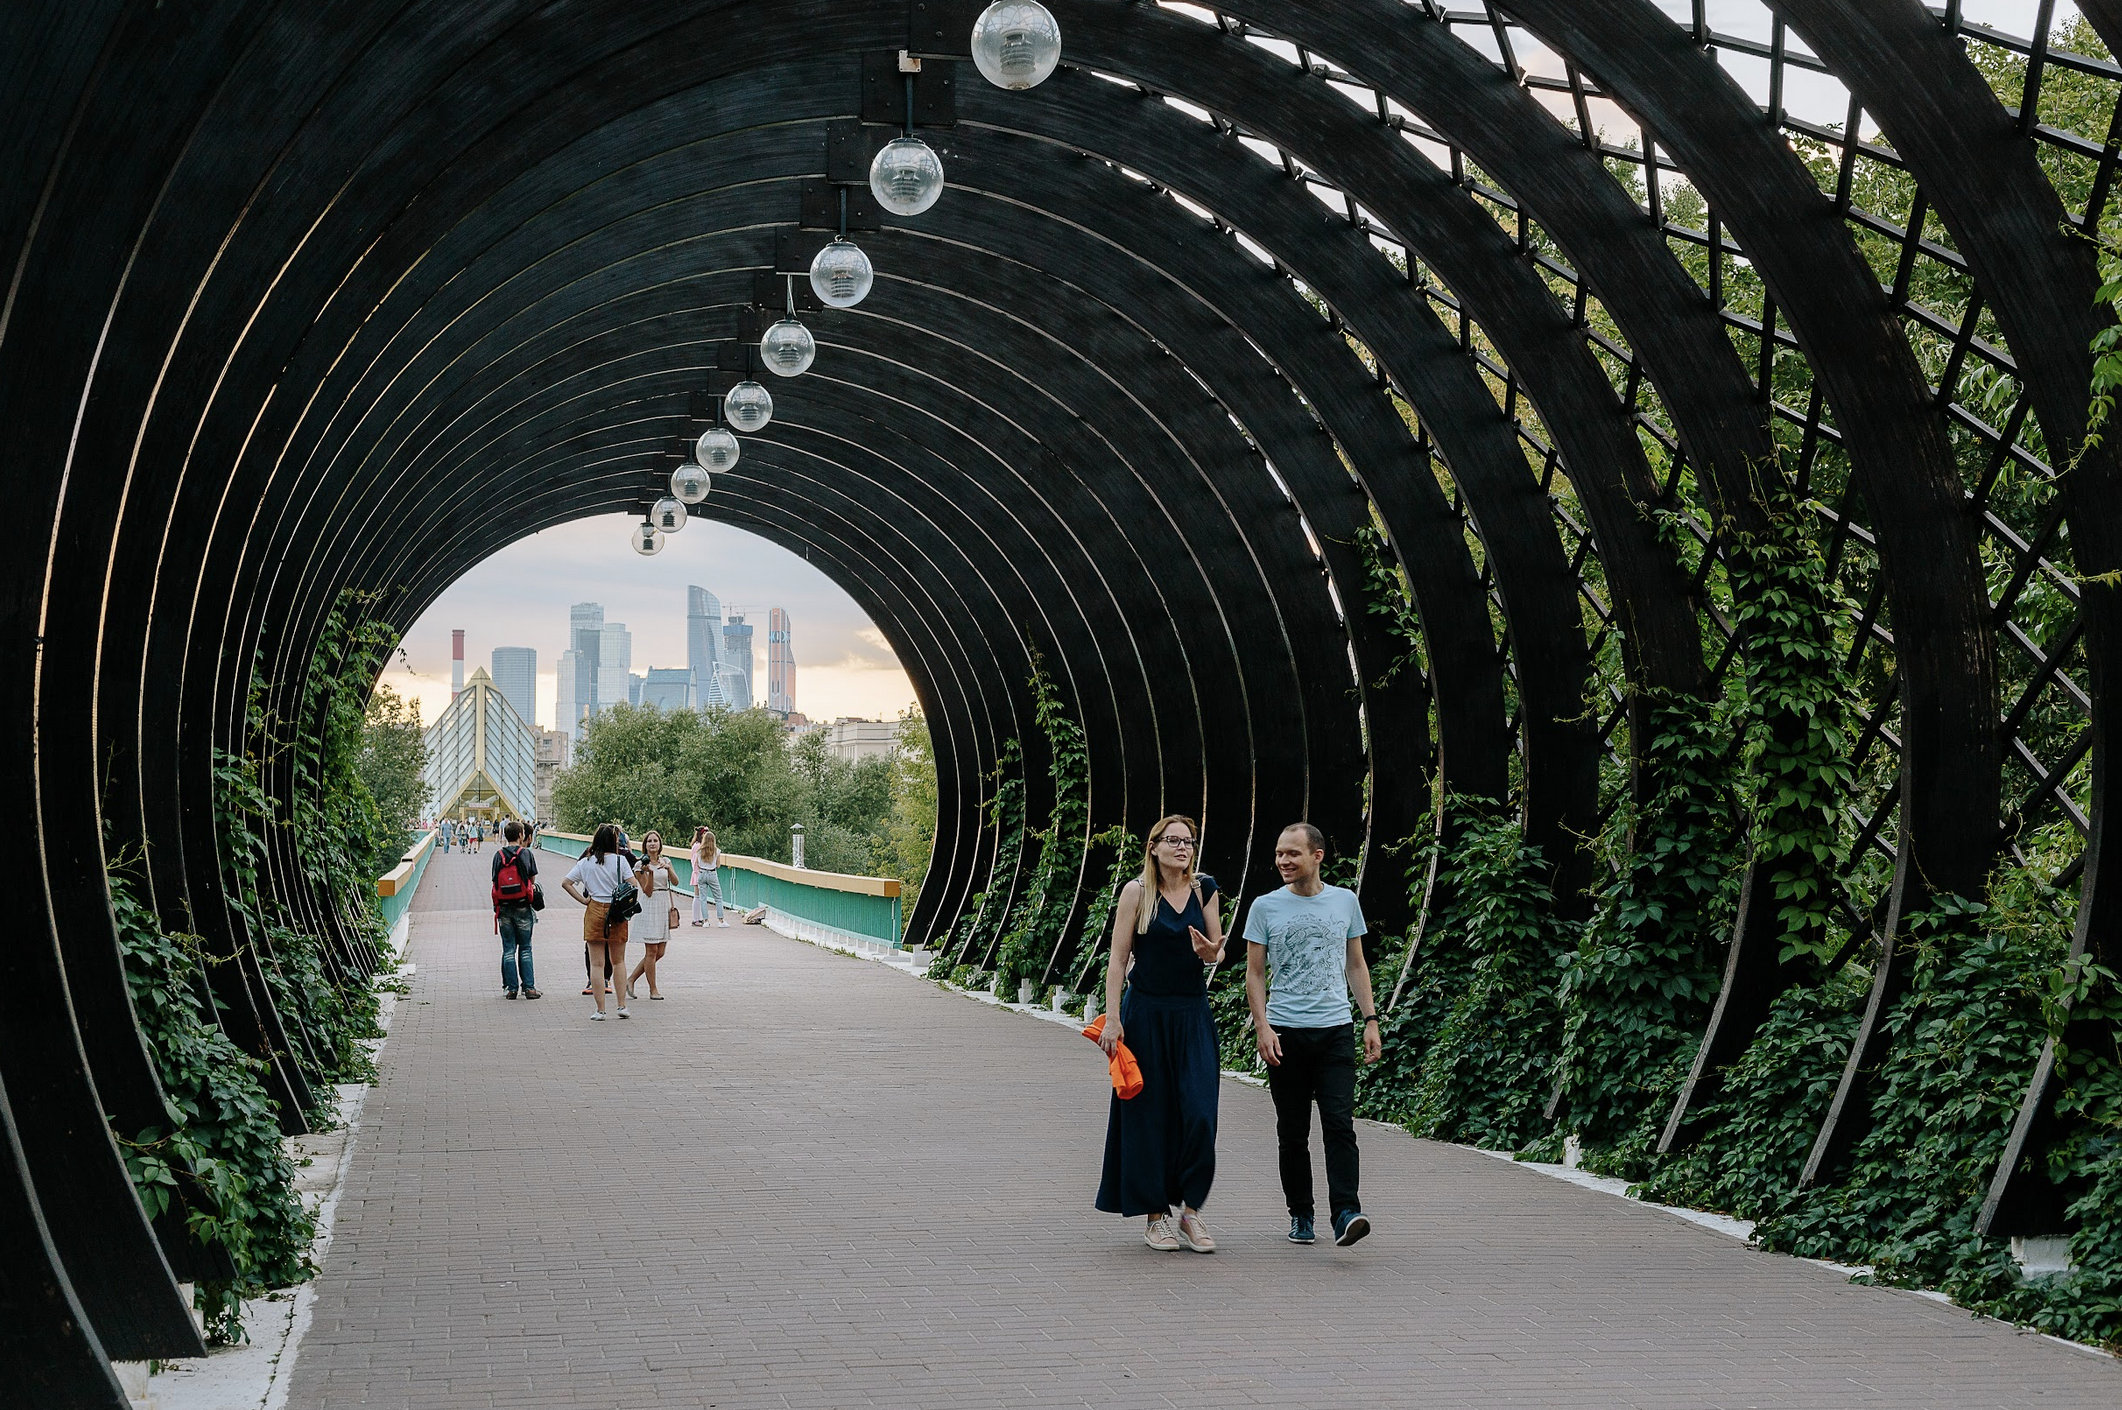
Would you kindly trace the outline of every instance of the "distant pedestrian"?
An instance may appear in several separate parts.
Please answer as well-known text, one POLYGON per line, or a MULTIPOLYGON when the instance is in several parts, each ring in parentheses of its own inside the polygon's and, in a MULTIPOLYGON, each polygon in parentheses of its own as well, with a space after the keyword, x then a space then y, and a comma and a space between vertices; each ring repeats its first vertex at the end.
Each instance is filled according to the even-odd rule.
POLYGON ((664 854, 660 832, 651 830, 644 834, 639 869, 642 910, 632 929, 632 938, 642 942, 644 956, 627 979, 627 997, 634 998, 635 983, 645 976, 648 983, 650 1000, 662 1001, 656 967, 665 954, 670 936, 679 919, 674 869, 664 854))
POLYGON ((1193 870, 1199 838, 1191 819, 1174 815, 1159 820, 1148 834, 1141 875, 1124 886, 1114 911, 1105 1000, 1106 1023, 1099 1041, 1109 1057, 1124 1039, 1139 1062, 1144 1086, 1132 1099, 1111 1098, 1102 1179, 1094 1206, 1127 1217, 1146 1216, 1145 1240, 1153 1250, 1213 1252, 1217 1246, 1198 1214, 1214 1179, 1220 1067, 1215 1029, 1206 991, 1206 966, 1221 960, 1224 950, 1215 879, 1193 870))
POLYGON ((472 849, 475 854, 483 851, 483 842, 486 830, 483 818, 473 824, 473 844, 472 849))
MULTIPOLYGON (((633 894, 636 884, 630 860, 619 851, 617 829, 608 823, 595 830, 589 848, 568 873, 562 886, 585 907, 583 939, 590 953, 592 969, 600 959, 607 966, 606 973, 625 976, 625 949, 629 936, 627 915, 612 919, 613 901, 622 894, 633 894)), ((592 1019, 602 1021, 606 1017, 605 995, 608 987, 592 984, 596 1006, 592 1019)), ((630 1017, 622 994, 616 1011, 621 1019, 630 1017)))
POLYGON ((1358 1193, 1360 1162, 1354 1126, 1355 1041, 1349 1003, 1352 993, 1361 1017, 1365 1064, 1377 1062, 1383 1047, 1361 938, 1368 928, 1354 891, 1321 882, 1325 838, 1317 827, 1302 821, 1282 830, 1274 855, 1284 887, 1254 899, 1246 920, 1248 1001, 1277 1116, 1280 1175, 1291 1220, 1289 1241, 1306 1245, 1315 1241, 1314 1186, 1308 1146, 1312 1105, 1319 1109, 1335 1244, 1348 1247, 1371 1233, 1358 1193))
POLYGON ((449 854, 452 848, 453 836, 453 826, 451 820, 444 818, 439 824, 437 830, 444 854, 449 854))
POLYGON ((724 902, 719 884, 719 849, 714 832, 702 824, 697 828, 690 851, 694 892, 692 926, 703 926, 706 922, 709 904, 713 906, 717 925, 724 928, 729 927, 724 912, 724 902))
POLYGON ((504 843, 494 855, 491 867, 491 893, 496 915, 496 931, 501 941, 501 972, 505 998, 534 1000, 543 996, 535 986, 532 941, 534 931, 537 865, 531 850, 519 845, 522 831, 518 823, 510 821, 503 830, 504 843))

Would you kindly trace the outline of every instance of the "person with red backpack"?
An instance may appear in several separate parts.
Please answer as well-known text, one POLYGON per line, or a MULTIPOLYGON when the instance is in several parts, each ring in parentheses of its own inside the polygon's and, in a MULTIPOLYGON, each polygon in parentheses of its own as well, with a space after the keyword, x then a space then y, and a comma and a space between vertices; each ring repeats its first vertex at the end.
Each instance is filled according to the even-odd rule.
POLYGON ((504 828, 505 844, 493 854, 491 895, 496 917, 496 931, 502 943, 501 968, 505 999, 542 997, 534 983, 532 936, 540 898, 535 857, 530 849, 521 845, 522 826, 512 819, 504 828))

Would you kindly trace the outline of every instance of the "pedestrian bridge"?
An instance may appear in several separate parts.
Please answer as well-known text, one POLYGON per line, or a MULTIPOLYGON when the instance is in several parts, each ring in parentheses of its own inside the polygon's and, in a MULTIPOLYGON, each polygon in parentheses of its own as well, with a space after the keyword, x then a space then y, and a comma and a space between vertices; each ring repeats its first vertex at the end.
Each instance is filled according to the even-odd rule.
MULTIPOLYGON (((2114 1399, 2103 1363, 1554 1183, 1453 1144, 1584 1160, 1751 1219, 1770 1237, 2073 1339, 2122 1344, 2120 828, 2105 825, 2122 667, 2122 439, 2110 428, 2122 0, 1208 0, 420 0, 13 1, 1 6, 0 419, 17 549, 0 557, 0 812, 17 830, 0 1066, 0 1385, 42 1410, 115 1410, 119 1365, 199 1358, 252 1294, 302 1281, 310 1221, 280 1141, 317 1136, 359 1086, 397 942, 419 963, 354 1158, 296 1391, 318 1403, 507 1403, 585 1366, 609 1400, 1313 1400, 1427 1384, 1439 1403, 1577 1398, 1702 1403, 2114 1399), (687 990, 625 1025, 572 1024, 567 1002, 490 1003, 466 860, 414 849, 360 776, 365 703, 401 635, 448 586, 537 529, 602 515, 616 556, 712 518, 799 553, 851 593, 908 670, 935 744, 938 816, 919 895, 734 871, 791 928, 922 946, 946 971, 1047 997, 1092 986, 1113 894, 1161 814, 1197 819, 1204 867, 1238 907, 1272 886, 1274 837, 1308 817, 1369 916, 1388 1032, 1367 1108, 1445 1145, 1374 1131, 1382 1231, 1357 1259, 1293 1256, 1258 1236, 1258 1097, 1230 1089, 1224 1255, 1153 1268, 1077 1200, 1099 1092, 1078 1038, 877 968, 748 931, 676 964, 687 990)), ((527 768, 465 706, 440 785, 518 812, 527 768)))
MULTIPOLYGON (((1365 1203, 1379 1232, 1353 1250, 1287 1244, 1268 1094, 1240 1080, 1224 1081, 1211 1225, 1222 1247, 1211 1257, 1148 1250, 1139 1223, 1093 1212, 1109 1089, 1101 1056, 1066 1024, 1044 1021, 757 927, 680 931, 660 969, 667 1002, 635 1001, 630 1024, 585 1022, 577 909, 564 895, 546 911, 534 942, 543 1002, 504 1002, 486 902, 486 857, 437 857, 411 909, 411 978, 352 1139, 332 1237, 284 1387, 288 1410, 454 1410, 465 1405, 920 1406, 1532 1405, 2110 1408, 2122 1394, 2122 1365, 1913 1294, 1851 1284, 1845 1271, 1759 1251, 1662 1210, 1559 1182, 1490 1155, 1361 1122, 1365 1203)), ((152 1381, 170 1410, 196 1410, 190 1369, 152 1381)))

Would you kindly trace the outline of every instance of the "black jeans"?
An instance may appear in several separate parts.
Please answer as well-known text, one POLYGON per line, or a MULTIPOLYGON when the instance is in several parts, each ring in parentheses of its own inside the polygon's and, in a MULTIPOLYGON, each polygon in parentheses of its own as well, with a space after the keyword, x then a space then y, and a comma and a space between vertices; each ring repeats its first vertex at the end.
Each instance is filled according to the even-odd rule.
POLYGON ((1276 1111, 1280 1174, 1289 1211, 1294 1216, 1314 1216, 1313 1178, 1308 1146, 1312 1105, 1318 1105, 1325 1154, 1330 1214, 1361 1209, 1358 1193, 1360 1161, 1353 1123, 1355 1070, 1353 1026, 1345 1023, 1331 1028, 1277 1029, 1282 1051, 1281 1064, 1267 1068, 1267 1078, 1276 1111))

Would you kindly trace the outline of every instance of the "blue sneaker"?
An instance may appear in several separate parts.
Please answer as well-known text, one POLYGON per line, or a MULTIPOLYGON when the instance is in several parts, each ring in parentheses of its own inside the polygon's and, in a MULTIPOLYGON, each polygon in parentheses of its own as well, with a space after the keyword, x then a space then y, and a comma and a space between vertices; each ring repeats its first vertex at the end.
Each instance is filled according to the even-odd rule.
POLYGON ((1312 1216, 1292 1215, 1288 1237, 1291 1243, 1306 1245, 1315 1243, 1316 1237, 1312 1216))
POLYGON ((1359 1210, 1343 1210, 1334 1217, 1334 1226, 1336 1234, 1335 1242, 1337 1246, 1347 1247, 1357 1243, 1371 1232, 1370 1221, 1359 1210))

